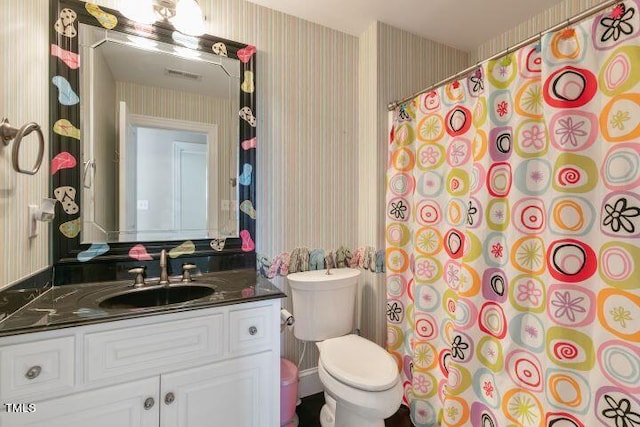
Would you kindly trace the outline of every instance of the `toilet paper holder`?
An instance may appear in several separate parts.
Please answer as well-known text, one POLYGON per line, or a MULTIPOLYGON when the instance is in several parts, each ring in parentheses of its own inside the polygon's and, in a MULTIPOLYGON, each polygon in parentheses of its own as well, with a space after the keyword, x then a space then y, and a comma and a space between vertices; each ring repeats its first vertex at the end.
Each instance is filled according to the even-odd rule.
POLYGON ((290 328, 294 325, 295 321, 295 319, 293 315, 288 311, 284 309, 281 309, 280 313, 281 325, 281 332, 283 331, 285 327, 289 327, 290 328))

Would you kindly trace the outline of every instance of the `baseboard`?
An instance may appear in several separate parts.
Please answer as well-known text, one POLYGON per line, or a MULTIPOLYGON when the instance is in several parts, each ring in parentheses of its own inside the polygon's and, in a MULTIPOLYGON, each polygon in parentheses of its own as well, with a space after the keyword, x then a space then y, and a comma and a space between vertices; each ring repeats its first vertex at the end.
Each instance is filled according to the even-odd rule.
POLYGON ((299 378, 298 397, 303 398, 315 394, 322 392, 323 390, 322 384, 319 379, 317 367, 312 368, 299 372, 299 378))

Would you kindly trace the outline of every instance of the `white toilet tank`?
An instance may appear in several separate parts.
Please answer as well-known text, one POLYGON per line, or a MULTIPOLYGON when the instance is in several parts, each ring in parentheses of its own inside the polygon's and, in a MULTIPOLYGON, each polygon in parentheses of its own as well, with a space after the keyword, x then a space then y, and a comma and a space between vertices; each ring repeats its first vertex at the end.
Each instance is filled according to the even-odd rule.
POLYGON ((305 341, 319 341, 348 334, 353 332, 357 286, 360 271, 352 268, 330 269, 331 274, 327 275, 327 270, 319 270, 295 273, 287 275, 291 291, 292 301, 295 320, 294 329, 295 338, 305 341))

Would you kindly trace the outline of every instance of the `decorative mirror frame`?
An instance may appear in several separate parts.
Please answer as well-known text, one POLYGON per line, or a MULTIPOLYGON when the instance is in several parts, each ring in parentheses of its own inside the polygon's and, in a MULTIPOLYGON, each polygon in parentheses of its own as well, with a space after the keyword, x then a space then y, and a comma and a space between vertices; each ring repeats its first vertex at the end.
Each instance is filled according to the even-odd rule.
POLYGON ((186 36, 178 32, 168 23, 142 25, 128 19, 117 11, 76 0, 50 0, 50 129, 51 187, 53 195, 58 201, 52 228, 52 261, 56 269, 56 283, 66 283, 89 280, 93 281, 114 279, 131 265, 152 265, 152 260, 157 260, 162 249, 169 251, 171 258, 192 262, 197 261, 201 270, 211 271, 242 267, 255 267, 256 193, 256 47, 205 34, 199 37, 186 36), (82 163, 80 136, 80 69, 82 62, 79 56, 78 35, 79 22, 178 46, 197 43, 197 51, 227 56, 240 61, 241 75, 247 83, 240 88, 238 171, 238 238, 191 240, 187 241, 98 243, 82 244, 80 240, 81 216, 80 208, 82 163))

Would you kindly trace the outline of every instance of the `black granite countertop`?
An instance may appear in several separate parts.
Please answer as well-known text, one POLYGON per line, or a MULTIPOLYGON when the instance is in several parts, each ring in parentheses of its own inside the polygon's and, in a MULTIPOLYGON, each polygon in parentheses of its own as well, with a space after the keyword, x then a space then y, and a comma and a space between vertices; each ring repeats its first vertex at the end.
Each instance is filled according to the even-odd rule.
MULTIPOLYGON (((188 285, 197 286, 189 298, 201 292, 206 293, 208 288, 216 289, 209 295, 188 301, 159 306, 153 305, 146 307, 131 307, 127 302, 138 298, 139 294, 133 287, 131 281, 107 282, 57 286, 51 288, 15 312, 4 319, 0 319, 0 336, 37 332, 55 329, 161 314, 262 300, 287 297, 281 291, 266 279, 260 276, 252 268, 211 273, 194 277, 190 284, 181 284, 178 279, 169 286, 172 293, 179 296, 191 292, 183 287, 188 285), (105 305, 105 299, 124 293, 128 296, 119 297, 122 303, 105 305)), ((151 280, 149 286, 160 292, 165 287, 155 286, 151 280)))

